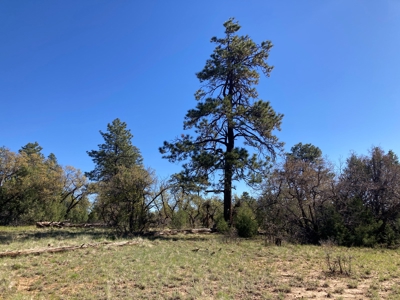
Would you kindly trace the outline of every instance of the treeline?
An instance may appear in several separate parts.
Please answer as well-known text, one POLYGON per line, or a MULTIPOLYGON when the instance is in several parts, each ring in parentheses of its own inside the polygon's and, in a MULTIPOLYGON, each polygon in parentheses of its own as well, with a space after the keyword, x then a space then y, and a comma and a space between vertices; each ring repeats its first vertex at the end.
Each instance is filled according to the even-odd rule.
POLYGON ((194 211, 193 207, 203 208, 195 214, 201 216, 200 220, 213 220, 209 223, 201 223, 204 226, 211 224, 221 231, 229 231, 229 225, 237 230, 239 236, 250 237, 262 232, 268 237, 276 241, 284 240, 295 243, 310 244, 319 244, 325 241, 329 241, 346 246, 366 246, 370 247, 378 245, 395 246, 400 243, 400 163, 397 155, 392 151, 386 152, 379 147, 372 147, 367 155, 352 153, 341 166, 336 165, 324 158, 320 149, 314 145, 298 143, 287 153, 283 154, 278 163, 273 164, 270 169, 264 176, 262 182, 253 196, 246 192, 239 196, 234 196, 232 225, 223 218, 223 202, 215 197, 212 202, 197 197, 198 204, 190 205, 192 200, 184 196, 180 199, 175 196, 169 200, 176 209, 172 210, 173 224, 195 226, 195 222, 190 222, 194 211))
POLYGON ((74 222, 84 222, 88 220, 88 212, 90 207, 90 203, 88 197, 88 181, 81 171, 71 166, 62 167, 58 163, 55 155, 51 154, 46 158, 42 153, 42 147, 36 142, 34 143, 29 143, 21 148, 17 153, 11 151, 5 147, 0 147, 0 225, 9 225, 32 224, 33 222, 47 220, 61 220, 68 219, 74 222))
POLYGON ((106 132, 100 132, 105 142, 99 145, 99 149, 87 152, 95 164, 95 169, 84 174, 91 180, 91 189, 94 199, 90 214, 92 220, 99 219, 115 229, 117 233, 123 235, 143 232, 151 228, 174 228, 179 229, 183 228, 210 227, 214 225, 216 218, 222 214, 222 202, 217 198, 204 198, 204 190, 194 183, 183 182, 178 173, 165 180, 160 180, 156 175, 155 171, 144 166, 140 150, 132 144, 132 135, 125 122, 115 119, 112 123, 108 124, 106 132))
POLYGON ((300 143, 291 148, 291 152, 284 154, 279 163, 273 165, 258 189, 258 196, 251 196, 247 192, 233 198, 233 223, 229 224, 224 220, 222 200, 216 196, 207 198, 199 185, 184 183, 177 173, 168 180, 160 181, 153 170, 144 167, 140 151, 131 144, 132 136, 125 123, 117 119, 108 125, 107 133, 101 133, 105 141, 98 149, 87 152, 96 164, 96 168, 84 176, 81 171, 69 166, 63 167, 58 164, 54 153, 45 158, 38 143, 28 143, 16 153, 4 147, 0 148, 0 225, 32 224, 38 221, 52 221, 69 220, 76 223, 102 221, 115 228, 119 234, 137 233, 152 228, 180 228, 213 227, 221 231, 229 231, 229 225, 237 228, 241 236, 251 236, 262 230, 268 236, 293 242, 318 244, 322 241, 331 240, 345 246, 373 246, 380 244, 391 246, 400 243, 400 165, 397 155, 391 151, 386 152, 378 147, 371 148, 368 155, 351 154, 341 166, 335 166, 322 156, 322 151, 314 145, 300 143))
POLYGON ((42 153, 42 148, 37 142, 25 144, 18 152, 14 152, 4 146, 0 148, 0 225, 29 225, 43 221, 66 221, 73 223, 96 222, 101 221, 114 228, 118 234, 128 234, 139 233, 152 228, 180 228, 213 227, 217 215, 222 215, 222 204, 218 198, 204 198, 199 188, 194 185, 181 185, 176 176, 171 179, 161 180, 157 177, 155 171, 144 166, 142 156, 138 148, 132 145, 132 136, 125 123, 117 119, 108 125, 106 132, 100 132, 105 141, 98 149, 87 152, 95 164, 94 170, 85 173, 71 166, 62 166, 58 163, 55 155, 51 154, 46 158, 42 153))
POLYGON ((398 158, 392 151, 384 152, 380 147, 373 147, 367 155, 351 154, 344 164, 336 171, 331 163, 322 157, 320 149, 310 144, 304 145, 300 143, 292 148, 292 152, 287 154, 283 162, 272 171, 264 183, 262 194, 258 200, 256 209, 260 222, 266 230, 279 236, 295 242, 316 244, 322 241, 331 239, 341 245, 352 246, 373 246, 378 244, 393 245, 400 243, 400 166, 398 158))

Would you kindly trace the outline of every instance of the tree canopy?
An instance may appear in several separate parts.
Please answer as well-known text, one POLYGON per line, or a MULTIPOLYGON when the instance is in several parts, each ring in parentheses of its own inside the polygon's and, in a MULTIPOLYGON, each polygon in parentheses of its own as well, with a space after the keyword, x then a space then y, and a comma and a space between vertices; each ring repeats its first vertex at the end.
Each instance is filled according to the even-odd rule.
POLYGON ((42 156, 42 154, 41 152, 43 149, 39 144, 38 142, 33 142, 35 143, 27 143, 24 147, 23 145, 19 151, 19 153, 26 153, 28 156, 34 154, 42 156))
POLYGON ((311 144, 306 144, 298 143, 291 148, 291 152, 286 154, 289 159, 290 158, 297 160, 301 160, 305 162, 316 162, 322 158, 322 151, 317 147, 311 144))
POLYGON ((106 181, 117 174, 119 166, 123 166, 128 168, 137 165, 141 165, 143 161, 141 154, 138 148, 132 145, 132 140, 133 136, 127 126, 126 122, 122 122, 117 118, 107 125, 107 132, 99 131, 104 140, 104 144, 98 144, 99 150, 86 151, 95 164, 95 169, 84 174, 91 180, 96 181, 106 181))
POLYGON ((6 225, 13 224, 28 224, 37 221, 49 220, 56 221, 68 219, 72 221, 83 221, 87 220, 89 204, 87 197, 86 178, 82 175, 80 171, 70 166, 63 168, 56 163, 55 155, 50 156, 46 159, 41 152, 42 148, 37 142, 23 146, 17 154, 4 147, 0 147, 0 224, 6 225))

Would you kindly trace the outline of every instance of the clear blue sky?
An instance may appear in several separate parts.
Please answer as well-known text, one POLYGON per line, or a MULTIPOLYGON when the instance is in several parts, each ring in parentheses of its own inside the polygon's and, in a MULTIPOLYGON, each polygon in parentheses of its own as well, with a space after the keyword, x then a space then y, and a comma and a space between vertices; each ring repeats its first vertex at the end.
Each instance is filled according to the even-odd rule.
POLYGON ((141 150, 146 165, 152 167, 163 178, 181 168, 161 159, 158 148, 163 142, 183 133, 183 119, 186 111, 196 105, 193 95, 200 85, 194 74, 201 70, 214 47, 209 41, 212 36, 223 36, 223 22, 234 16, 242 26, 240 33, 249 35, 257 42, 270 39, 274 44, 269 61, 275 67, 270 78, 261 80, 258 90, 261 99, 270 101, 276 111, 284 114, 282 131, 277 134, 288 150, 298 142, 315 144, 335 163, 341 156, 344 160, 352 150, 365 155, 373 144, 387 150, 391 149, 400 156, 400 37, 400 0, 380 0, 269 1, 209 0, 194 1, 182 0, 126 1, 24 1, 2 0, 0 4, 0 145, 15 151, 27 143, 37 141, 44 149, 44 154, 54 153, 62 165, 72 165, 84 171, 93 170, 93 163, 85 151, 95 149, 102 140, 98 130, 106 131, 106 125, 116 118, 126 122, 134 135, 133 144, 141 150))

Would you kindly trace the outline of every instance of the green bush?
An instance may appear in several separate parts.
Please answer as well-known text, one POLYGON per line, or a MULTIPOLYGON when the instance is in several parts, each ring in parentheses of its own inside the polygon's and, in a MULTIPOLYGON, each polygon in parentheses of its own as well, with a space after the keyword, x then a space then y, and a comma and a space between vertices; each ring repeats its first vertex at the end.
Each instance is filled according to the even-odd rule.
POLYGON ((187 212, 181 209, 179 210, 173 214, 170 226, 175 229, 179 229, 186 228, 188 224, 188 216, 187 212))
POLYGON ((256 220, 255 219, 254 213, 250 209, 246 207, 243 207, 239 209, 238 210, 235 222, 235 226, 240 237, 252 237, 256 235, 258 231, 258 224, 256 220))
POLYGON ((218 232, 223 233, 227 233, 229 230, 229 224, 225 221, 223 217, 221 217, 217 220, 216 224, 216 228, 218 232))

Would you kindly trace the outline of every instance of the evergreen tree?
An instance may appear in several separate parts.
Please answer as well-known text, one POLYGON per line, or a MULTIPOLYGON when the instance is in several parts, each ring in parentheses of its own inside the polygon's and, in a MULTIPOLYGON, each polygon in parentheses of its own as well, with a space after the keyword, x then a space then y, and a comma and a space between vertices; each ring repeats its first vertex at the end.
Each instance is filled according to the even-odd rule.
POLYGON ((40 152, 44 149, 37 143, 39 142, 35 142, 33 143, 28 143, 19 150, 19 153, 25 153, 29 156, 32 156, 30 155, 35 154, 41 157, 42 158, 44 158, 43 154, 40 152))
POLYGON ((355 236, 367 235, 375 237, 373 241, 360 243, 371 246, 375 243, 398 243, 400 236, 398 229, 400 222, 400 187, 399 183, 400 173, 400 165, 397 155, 392 151, 386 152, 379 147, 372 147, 369 156, 353 154, 348 158, 344 170, 340 175, 338 184, 336 188, 339 199, 339 203, 338 207, 343 217, 345 224, 353 234, 355 236), (362 209, 353 209, 364 213, 356 214, 351 210, 353 203, 357 203, 362 209))
POLYGON ((54 153, 50 153, 47 158, 48 161, 52 163, 56 166, 59 166, 58 161, 54 153))
POLYGON ((203 70, 196 74, 203 87, 195 93, 195 97, 198 102, 196 108, 188 111, 185 117, 184 130, 194 130, 196 137, 187 134, 177 138, 172 142, 165 142, 160 151, 166 159, 172 162, 181 161, 186 161, 183 166, 185 170, 179 175, 182 180, 198 182, 208 187, 210 191, 224 194, 224 219, 232 223, 232 181, 243 180, 249 184, 258 182, 269 158, 275 156, 276 150, 280 149, 282 145, 272 133, 275 128, 279 130, 283 115, 275 113, 269 103, 258 99, 258 94, 254 86, 259 83, 260 72, 269 77, 272 67, 266 62, 273 44, 268 40, 257 45, 249 36, 240 36, 236 34, 240 28, 239 24, 230 18, 224 25, 225 29, 225 38, 212 37, 211 41, 217 45, 212 55, 207 61, 203 70), (251 155, 245 145, 254 149, 257 154, 251 155), (218 181, 212 182, 213 175, 220 176, 218 181))
POLYGON ((143 230, 148 220, 147 215, 153 200, 149 198, 149 190, 155 179, 153 173, 145 169, 142 162, 143 160, 139 150, 131 144, 132 135, 125 122, 115 119, 112 123, 107 125, 107 133, 100 132, 104 139, 104 143, 99 145, 99 150, 93 150, 87 152, 95 164, 95 169, 85 174, 89 179, 97 182, 93 185, 97 194, 95 205, 99 211, 103 220, 116 229, 118 233, 125 234, 143 230))
POLYGON ((287 157, 293 159, 311 163, 316 163, 322 159, 322 151, 317 147, 311 144, 306 144, 298 143, 291 148, 291 152, 287 153, 287 157))
POLYGON ((107 125, 107 132, 100 131, 100 133, 104 139, 104 143, 98 145, 99 150, 86 151, 95 164, 95 169, 90 172, 86 172, 85 175, 89 180, 96 181, 107 181, 117 174, 119 165, 128 168, 137 165, 142 165, 143 160, 141 155, 139 149, 132 145, 131 140, 133 137, 125 122, 121 122, 117 117, 112 123, 107 125))

